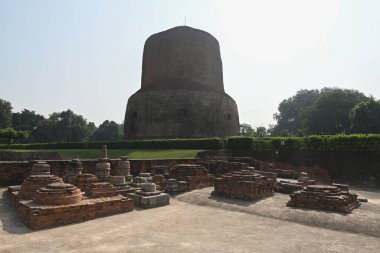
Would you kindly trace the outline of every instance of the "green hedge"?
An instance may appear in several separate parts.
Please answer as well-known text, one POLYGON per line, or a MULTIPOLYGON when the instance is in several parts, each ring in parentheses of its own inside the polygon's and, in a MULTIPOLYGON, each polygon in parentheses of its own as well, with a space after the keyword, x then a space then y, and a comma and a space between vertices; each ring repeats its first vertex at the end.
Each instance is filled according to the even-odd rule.
POLYGON ((229 137, 227 140, 227 149, 253 149, 254 145, 254 139, 250 137, 242 137, 238 136, 236 137, 229 137))
POLYGON ((227 148, 232 149, 380 149, 380 134, 356 134, 352 135, 315 135, 303 137, 268 137, 264 138, 242 137, 231 137, 227 139, 227 148))
MULTIPOLYGON (((356 134, 354 135, 316 135, 304 137, 266 137, 262 138, 244 137, 230 137, 226 139, 214 138, 190 139, 163 139, 130 141, 108 142, 73 142, 51 143, 13 144, 10 148, 13 149, 100 149, 103 144, 106 144, 108 148, 113 149, 196 149, 217 150, 225 148, 230 149, 380 149, 380 134, 356 134)), ((0 148, 6 148, 6 144, 0 144, 0 148)))
MULTIPOLYGON (((160 139, 152 140, 126 141, 110 142, 98 141, 100 142, 72 142, 50 143, 43 143, 21 144, 15 144, 11 145, 10 149, 100 149, 105 143, 109 149, 202 149, 217 150, 223 148, 223 143, 221 139, 217 138, 203 138, 201 139, 168 139, 158 140, 160 139)), ((0 148, 6 148, 6 145, 0 145, 0 148)))

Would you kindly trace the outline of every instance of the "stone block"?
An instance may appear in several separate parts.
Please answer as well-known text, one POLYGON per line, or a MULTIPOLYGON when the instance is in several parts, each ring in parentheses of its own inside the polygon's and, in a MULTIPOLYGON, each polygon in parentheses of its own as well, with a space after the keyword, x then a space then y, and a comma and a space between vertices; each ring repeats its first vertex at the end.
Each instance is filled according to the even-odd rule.
POLYGON ((170 199, 169 195, 164 193, 160 193, 156 195, 148 196, 141 195, 134 193, 127 195, 134 200, 135 207, 136 206, 138 206, 142 208, 152 208, 160 206, 168 205, 169 203, 169 199, 170 199))

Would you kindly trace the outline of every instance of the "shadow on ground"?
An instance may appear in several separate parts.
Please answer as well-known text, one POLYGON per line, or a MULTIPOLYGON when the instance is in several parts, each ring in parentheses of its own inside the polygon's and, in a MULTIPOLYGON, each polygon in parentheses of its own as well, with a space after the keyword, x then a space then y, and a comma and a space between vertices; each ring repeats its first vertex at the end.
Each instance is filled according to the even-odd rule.
POLYGON ((17 216, 15 208, 11 206, 8 195, 7 191, 3 191, 2 193, 2 197, 0 199, 0 225, 1 229, 9 233, 16 234, 24 234, 32 232, 32 230, 25 226, 21 220, 17 216))
POLYGON ((177 200, 192 204, 204 206, 209 206, 226 210, 244 212, 275 219, 279 219, 298 223, 306 225, 341 231, 366 234, 380 238, 380 193, 376 191, 356 191, 361 197, 368 198, 368 203, 362 203, 360 207, 347 214, 338 213, 326 211, 320 211, 309 209, 291 208, 286 206, 286 202, 290 199, 289 195, 276 193, 271 197, 255 201, 247 201, 237 200, 225 197, 214 196, 210 195, 213 188, 205 188, 203 189, 190 192, 175 197, 177 200))

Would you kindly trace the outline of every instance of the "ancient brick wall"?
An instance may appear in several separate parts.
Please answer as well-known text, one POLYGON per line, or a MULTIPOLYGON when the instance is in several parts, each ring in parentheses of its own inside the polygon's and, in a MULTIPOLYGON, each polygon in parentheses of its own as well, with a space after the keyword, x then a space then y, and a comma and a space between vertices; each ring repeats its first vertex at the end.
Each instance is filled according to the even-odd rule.
MULTIPOLYGON (((21 184, 25 178, 29 177, 31 173, 32 162, 26 161, 12 161, 6 162, 0 161, 0 186, 4 186, 21 184)), ((148 172, 151 167, 160 165, 167 166, 171 167, 177 164, 183 163, 192 164, 196 163, 199 159, 158 159, 154 160, 130 160, 131 166, 131 175, 137 176, 139 172, 148 172)), ((49 163, 51 167, 51 174, 61 177, 64 175, 65 169, 69 168, 69 164, 70 160, 48 160, 47 163, 49 163)), ((87 160, 82 160, 83 169, 82 173, 88 173, 95 174, 95 165, 97 161, 96 159, 91 159, 87 160)), ((110 159, 111 169, 111 175, 116 175, 116 169, 117 163, 121 160, 117 159, 110 159)))
POLYGON ((287 169, 306 168, 306 167, 311 169, 306 172, 311 173, 325 175, 326 169, 332 180, 350 180, 367 179, 373 177, 380 183, 380 150, 305 150, 289 149, 287 150, 235 150, 233 156, 250 156, 256 158, 257 160, 268 161, 275 163, 287 169))

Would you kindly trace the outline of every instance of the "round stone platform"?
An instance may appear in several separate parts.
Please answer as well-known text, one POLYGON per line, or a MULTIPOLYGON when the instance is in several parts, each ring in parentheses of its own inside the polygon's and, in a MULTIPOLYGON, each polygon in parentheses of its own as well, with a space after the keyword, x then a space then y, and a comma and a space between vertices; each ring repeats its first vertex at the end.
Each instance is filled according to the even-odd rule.
POLYGON ((68 205, 78 203, 81 201, 82 195, 81 190, 75 186, 71 184, 59 183, 53 183, 41 188, 37 192, 35 196, 35 200, 44 205, 68 205))
POLYGON ((28 178, 26 178, 21 186, 19 194, 20 199, 33 199, 35 195, 37 190, 49 184, 54 183, 63 183, 63 179, 54 175, 33 175, 28 178))

